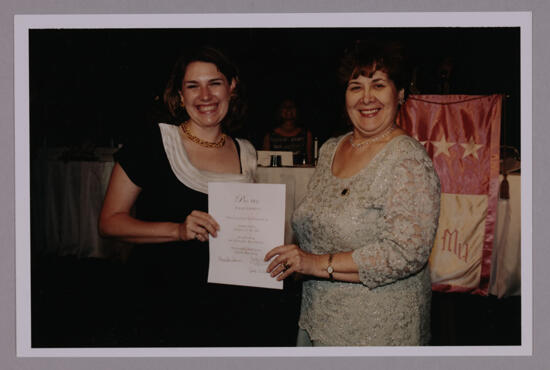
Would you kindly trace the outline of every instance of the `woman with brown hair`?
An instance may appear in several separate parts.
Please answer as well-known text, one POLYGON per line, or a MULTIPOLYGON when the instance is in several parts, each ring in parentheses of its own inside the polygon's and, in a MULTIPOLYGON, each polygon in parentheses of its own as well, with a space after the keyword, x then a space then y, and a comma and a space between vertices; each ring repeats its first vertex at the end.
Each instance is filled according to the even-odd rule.
POLYGON ((281 102, 277 111, 278 115, 277 120, 277 125, 269 132, 264 137, 263 146, 263 150, 286 151, 291 151, 293 154, 293 160, 294 164, 313 164, 313 141, 311 132, 297 123, 298 121, 298 112, 296 104, 294 100, 290 98, 285 98, 281 102))
POLYGON ((321 148, 318 164, 309 184, 306 196, 294 213, 292 223, 299 245, 277 246, 266 255, 266 260, 272 260, 267 270, 278 279, 283 279, 295 272, 305 275, 299 324, 298 345, 347 346, 394 345, 407 346, 428 344, 430 336, 430 305, 431 289, 428 261, 438 222, 440 195, 440 184, 432 163, 423 146, 396 125, 397 112, 405 97, 406 80, 401 49, 389 44, 361 42, 343 58, 340 74, 345 93, 345 108, 353 130, 339 137, 329 139, 321 148))
POLYGON ((237 69, 220 51, 206 46, 185 54, 175 65, 164 94, 164 100, 177 125, 158 123, 117 152, 115 156, 116 162, 105 198, 99 224, 101 234, 136 244, 132 251, 128 263, 131 274, 132 298, 129 310, 132 345, 143 346, 226 346, 267 345, 268 337, 261 337, 260 313, 270 295, 261 289, 211 284, 207 283, 209 251, 208 240, 217 235, 219 225, 208 212, 208 182, 253 182, 256 165, 256 152, 249 141, 230 136, 231 129, 239 123, 243 110, 237 69))

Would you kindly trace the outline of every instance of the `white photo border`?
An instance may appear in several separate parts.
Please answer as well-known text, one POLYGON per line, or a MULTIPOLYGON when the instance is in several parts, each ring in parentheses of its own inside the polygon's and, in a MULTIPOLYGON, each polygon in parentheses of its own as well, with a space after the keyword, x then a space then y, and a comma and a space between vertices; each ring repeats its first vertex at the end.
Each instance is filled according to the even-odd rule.
POLYGON ((532 14, 528 12, 456 12, 380 13, 321 13, 177 14, 18 15, 14 16, 15 174, 16 279, 16 345, 18 357, 258 357, 272 357, 397 356, 531 356, 533 347, 532 270, 532 52, 532 14), (29 131, 30 122, 29 101, 29 29, 57 29, 190 28, 320 28, 458 27, 520 27, 521 71, 521 149, 522 165, 521 188, 521 243, 521 346, 407 347, 346 347, 278 348, 42 348, 32 348, 31 341, 30 246, 30 164, 29 131))

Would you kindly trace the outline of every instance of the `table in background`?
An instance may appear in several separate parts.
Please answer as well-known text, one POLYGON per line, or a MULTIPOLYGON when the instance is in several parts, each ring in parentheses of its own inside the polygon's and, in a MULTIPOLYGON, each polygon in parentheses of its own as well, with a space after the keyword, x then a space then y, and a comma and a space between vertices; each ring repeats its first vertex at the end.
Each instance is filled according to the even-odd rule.
MULTIPOLYGON (((521 176, 517 173, 507 175, 510 199, 498 199, 497 220, 493 249, 491 268, 491 275, 489 289, 489 293, 500 297, 516 295, 521 295, 521 176)), ((501 184, 503 179, 502 174, 499 179, 501 184)))
POLYGON ((306 194, 308 182, 314 171, 315 167, 258 167, 256 173, 256 182, 261 183, 286 184, 286 197, 285 220, 285 243, 289 244, 293 242, 293 234, 291 224, 291 220, 292 214, 305 195, 306 194))
MULTIPOLYGON (((127 244, 99 237, 97 221, 114 162, 105 156, 104 160, 92 161, 62 161, 51 159, 35 160, 32 165, 31 182, 31 230, 33 251, 65 255, 104 258, 119 257, 130 250, 127 244)), ((489 292, 497 296, 519 295, 521 283, 521 190, 520 186, 521 178, 520 174, 510 174, 508 178, 510 193, 510 200, 499 200, 491 276, 489 292)), ((295 209, 306 194, 308 182, 314 171, 314 167, 258 167, 255 180, 260 183, 278 183, 286 185, 285 231, 285 243, 295 242, 291 226, 291 218, 295 209)))
POLYGON ((119 255, 123 243, 100 237, 98 231, 98 218, 114 162, 110 161, 65 161, 46 159, 40 159, 32 162, 31 185, 31 224, 32 244, 33 252, 62 255, 74 255, 80 257, 110 258, 119 255))

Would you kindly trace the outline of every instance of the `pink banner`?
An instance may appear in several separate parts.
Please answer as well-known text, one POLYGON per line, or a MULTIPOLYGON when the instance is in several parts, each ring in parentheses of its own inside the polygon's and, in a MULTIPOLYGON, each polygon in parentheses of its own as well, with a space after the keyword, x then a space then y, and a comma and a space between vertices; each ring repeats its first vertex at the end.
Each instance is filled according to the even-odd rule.
POLYGON ((399 125, 412 136, 422 143, 431 157, 441 181, 442 192, 441 211, 438 230, 430 258, 430 266, 433 290, 449 292, 469 292, 483 295, 487 295, 491 266, 491 256, 495 230, 498 194, 500 131, 502 95, 480 96, 458 95, 413 95, 408 98, 399 115, 399 125))

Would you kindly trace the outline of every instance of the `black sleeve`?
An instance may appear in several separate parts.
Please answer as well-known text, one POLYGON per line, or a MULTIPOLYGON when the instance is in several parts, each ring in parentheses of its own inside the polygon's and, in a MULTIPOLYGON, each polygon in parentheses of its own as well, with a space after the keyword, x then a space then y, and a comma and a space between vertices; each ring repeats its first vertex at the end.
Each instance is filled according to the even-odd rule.
POLYGON ((142 188, 146 187, 154 169, 154 163, 158 150, 155 150, 160 140, 160 130, 156 124, 139 130, 129 137, 120 149, 114 154, 114 158, 119 164, 133 183, 142 188))

